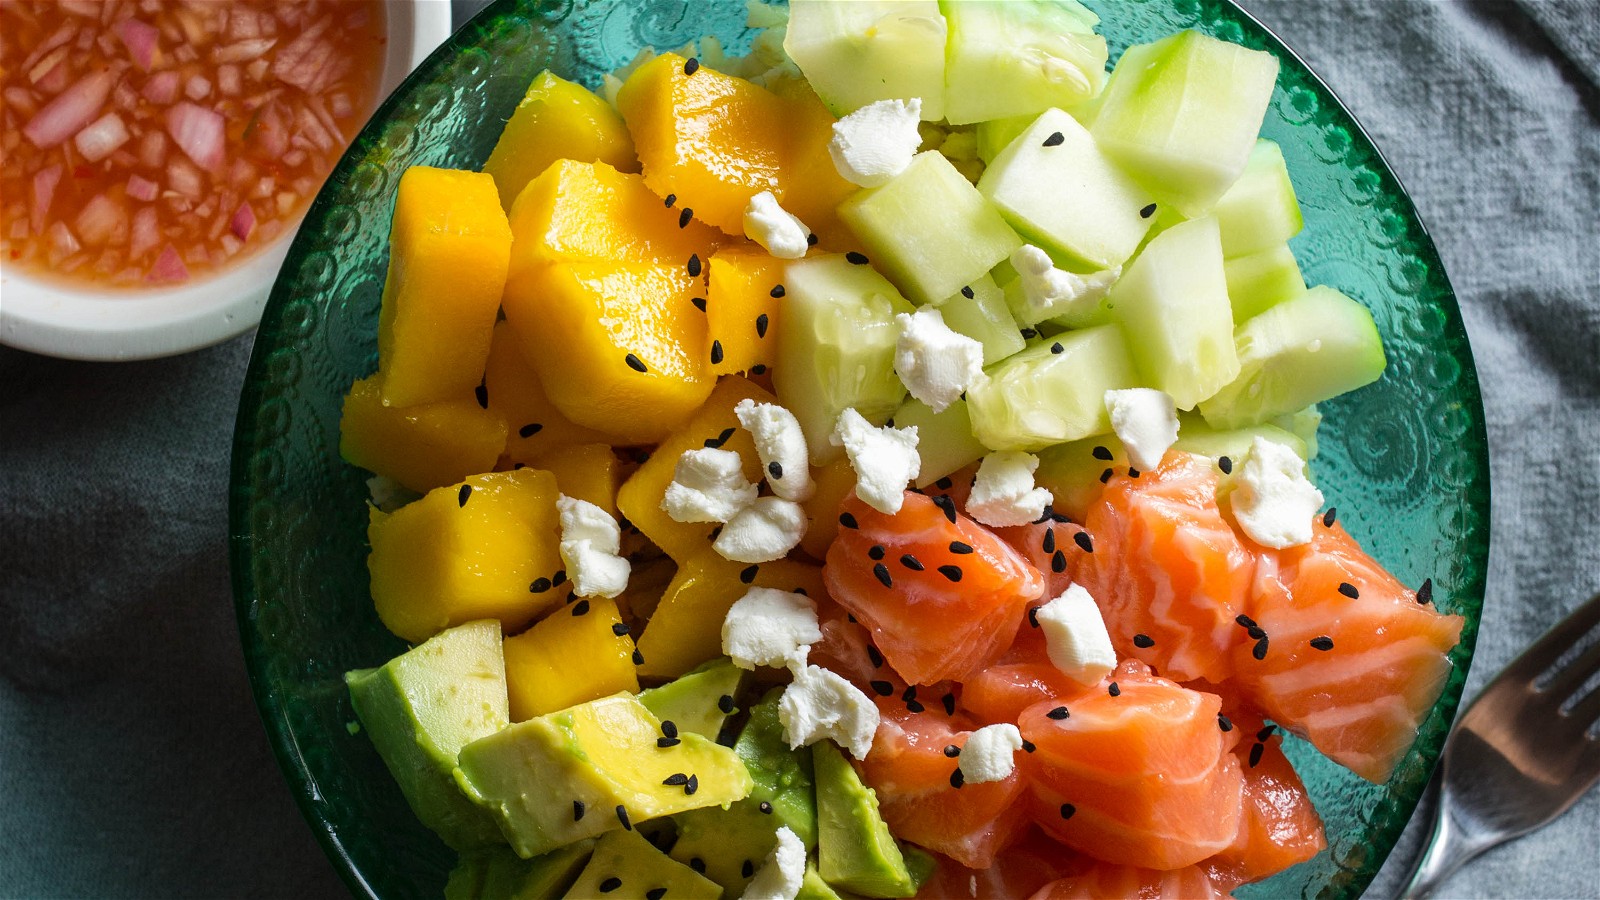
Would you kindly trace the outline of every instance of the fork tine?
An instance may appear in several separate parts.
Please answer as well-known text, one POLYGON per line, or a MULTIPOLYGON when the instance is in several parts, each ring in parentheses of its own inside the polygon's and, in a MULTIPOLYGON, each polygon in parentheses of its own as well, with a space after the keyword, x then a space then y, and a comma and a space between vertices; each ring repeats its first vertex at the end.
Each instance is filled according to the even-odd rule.
POLYGON ((1597 640, 1556 674, 1542 690, 1557 699, 1564 699, 1580 688, 1590 677, 1600 670, 1600 640, 1597 640))
POLYGON ((1586 730, 1600 719, 1600 687, 1597 687, 1573 707, 1567 714, 1571 722, 1582 727, 1586 730))
POLYGON ((1597 594, 1548 631, 1516 658, 1493 680, 1497 683, 1503 681, 1522 681, 1531 683, 1600 622, 1600 594, 1597 594))

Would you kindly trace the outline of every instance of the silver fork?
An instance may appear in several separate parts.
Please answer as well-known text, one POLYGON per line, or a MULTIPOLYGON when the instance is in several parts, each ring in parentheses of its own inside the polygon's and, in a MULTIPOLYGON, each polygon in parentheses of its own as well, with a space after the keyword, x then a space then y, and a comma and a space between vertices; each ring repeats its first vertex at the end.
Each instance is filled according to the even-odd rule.
POLYGON ((1492 847, 1531 832, 1559 817, 1600 778, 1600 688, 1578 697, 1579 690, 1600 670, 1600 638, 1554 672, 1551 668, 1600 627, 1600 598, 1598 594, 1549 630, 1486 686, 1460 717, 1448 737, 1436 781, 1438 800, 1430 843, 1418 862, 1401 897, 1423 899, 1464 863, 1492 847))

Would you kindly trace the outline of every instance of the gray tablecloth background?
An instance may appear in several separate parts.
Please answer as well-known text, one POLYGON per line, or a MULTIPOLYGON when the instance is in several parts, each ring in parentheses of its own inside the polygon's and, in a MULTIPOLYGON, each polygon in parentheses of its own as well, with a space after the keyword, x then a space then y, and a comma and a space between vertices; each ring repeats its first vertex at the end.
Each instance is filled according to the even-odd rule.
MULTIPOLYGON (((63 362, 0 349, 0 896, 335 897, 345 892, 299 816, 272 759, 248 691, 233 616, 225 550, 226 479, 234 410, 251 337, 179 358, 121 365, 63 362)), ((1600 586, 1600 82, 1600 4, 1591 0, 1528 0, 1518 3, 1391 0, 1247 0, 1247 6, 1332 84, 1385 151, 1430 226, 1464 307, 1482 379, 1493 455, 1493 549, 1487 606, 1469 694, 1529 640, 1600 586)), ((1449 897, 1600 897, 1600 793, 1592 793, 1558 824, 1483 857, 1446 885, 1449 897)), ((1391 895, 1420 836, 1416 822, 1372 894, 1391 895)), ((480 0, 456 0, 458 13, 480 0)))

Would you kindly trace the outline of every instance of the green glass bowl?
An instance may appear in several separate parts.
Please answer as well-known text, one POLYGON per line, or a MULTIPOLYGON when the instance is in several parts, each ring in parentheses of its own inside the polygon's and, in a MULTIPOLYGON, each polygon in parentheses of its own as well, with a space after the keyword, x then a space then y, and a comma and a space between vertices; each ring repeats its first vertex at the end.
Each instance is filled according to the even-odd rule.
MULTIPOLYGON (((375 665, 405 649, 377 620, 367 591, 364 474, 340 461, 337 447, 341 398, 351 382, 376 369, 376 329, 394 191, 400 174, 411 164, 477 169, 533 76, 545 67, 591 86, 645 45, 667 48, 712 33, 737 53, 749 47, 744 0, 498 0, 431 56, 377 112, 327 181, 298 233, 263 314, 240 404, 233 452, 230 517, 232 570, 243 646, 259 709, 291 789, 331 859, 357 895, 439 897, 454 855, 414 819, 366 737, 358 732, 341 676, 347 669, 375 665)), ((1421 737, 1386 785, 1369 785, 1297 743, 1289 749, 1327 825, 1329 851, 1241 895, 1354 897, 1370 882, 1400 834, 1435 764, 1457 704, 1476 636, 1487 560, 1489 486, 1485 429, 1476 373, 1462 319, 1437 253, 1405 192, 1373 144, 1326 86, 1264 27, 1226 0, 1091 0, 1114 52, 1188 27, 1277 55, 1283 65, 1263 133, 1280 143, 1296 182, 1307 227, 1293 242, 1308 282, 1334 285, 1372 308, 1391 361, 1381 382, 1327 405, 1315 474, 1346 526, 1406 583, 1433 577, 1437 604, 1467 618, 1453 676, 1421 730, 1421 737)))

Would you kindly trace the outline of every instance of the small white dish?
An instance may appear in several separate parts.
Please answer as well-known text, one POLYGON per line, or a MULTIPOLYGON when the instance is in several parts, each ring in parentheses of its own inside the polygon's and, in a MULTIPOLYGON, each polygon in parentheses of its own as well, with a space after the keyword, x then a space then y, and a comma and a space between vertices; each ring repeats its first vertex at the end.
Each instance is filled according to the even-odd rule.
MULTIPOLYGON (((43 281, 0 268, 0 344, 55 357, 86 360, 135 360, 175 355, 222 342, 255 327, 297 228, 291 228, 239 265, 169 290, 98 290, 43 281)), ((452 33, 451 4, 445 0, 386 0, 388 42, 378 98, 385 98, 452 33)))

